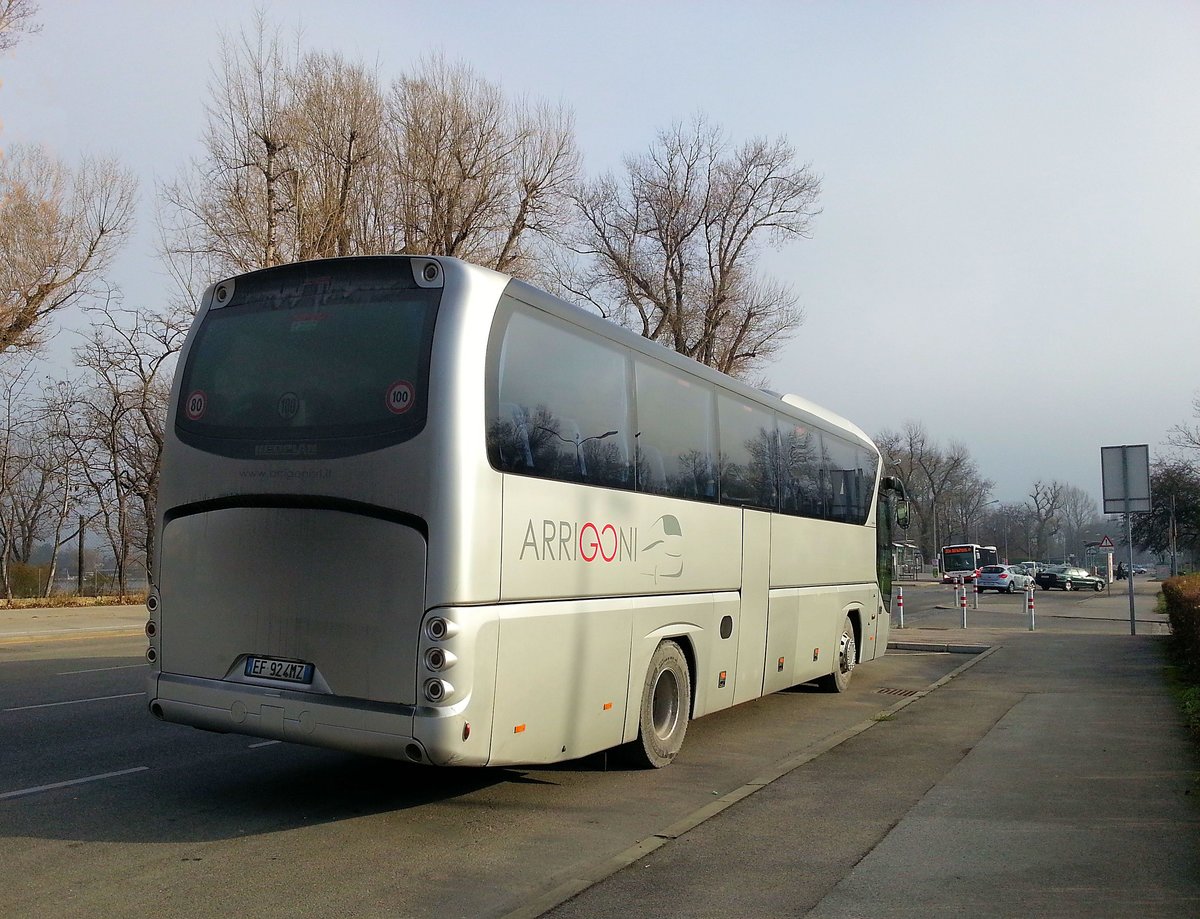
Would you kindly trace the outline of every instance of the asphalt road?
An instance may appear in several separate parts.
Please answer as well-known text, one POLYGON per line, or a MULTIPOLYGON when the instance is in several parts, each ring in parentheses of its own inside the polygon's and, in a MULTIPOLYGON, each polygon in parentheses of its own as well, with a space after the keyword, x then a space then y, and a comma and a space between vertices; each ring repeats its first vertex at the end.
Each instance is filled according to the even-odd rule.
MULTIPOLYGON (((1129 634, 1130 618, 1127 582, 1121 581, 1100 592, 1090 591, 1034 590, 1034 626, 1059 631, 1094 632, 1098 630, 1129 634)), ((905 624, 910 628, 935 628, 961 631, 962 609, 952 585, 922 583, 905 587, 905 624)), ((1028 629, 1029 615, 1024 593, 1006 594, 990 591, 979 594, 977 600, 972 589, 968 587, 966 617, 968 629, 1028 629)), ((1158 582, 1135 578, 1137 635, 1165 635, 1168 631, 1165 616, 1150 611, 1153 607, 1152 598, 1159 590, 1158 582)))
MULTIPOLYGON (((436 770, 158 723, 145 710, 141 636, 0 644, 0 865, 0 914, 6 917, 105 916, 535 916, 581 877, 599 879, 629 863, 629 853, 703 819, 728 793, 746 794, 803 760, 870 729, 880 712, 968 661, 966 654, 894 653, 858 668, 849 693, 834 697, 804 686, 692 722, 683 751, 669 768, 653 771, 629 770, 600 755, 562 766, 524 769, 436 770)), ((846 841, 845 863, 852 866, 887 832, 894 814, 863 815, 871 828, 846 841)), ((910 617, 937 616, 943 590, 930 586, 906 599, 910 617)), ((816 813, 842 803, 813 800, 807 804, 816 813)))

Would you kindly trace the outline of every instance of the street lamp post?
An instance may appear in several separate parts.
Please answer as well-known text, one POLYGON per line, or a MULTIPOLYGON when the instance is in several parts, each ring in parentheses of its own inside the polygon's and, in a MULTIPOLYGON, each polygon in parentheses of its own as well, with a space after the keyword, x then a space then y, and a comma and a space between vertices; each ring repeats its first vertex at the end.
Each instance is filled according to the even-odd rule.
POLYGON ((551 435, 563 443, 573 445, 575 449, 577 464, 576 468, 581 477, 586 477, 587 473, 582 450, 583 445, 590 441, 599 441, 617 434, 616 430, 611 430, 599 435, 595 435, 581 438, 577 435, 573 438, 565 438, 555 430, 543 425, 534 425, 536 429, 551 435))
POLYGON ((577 456, 577 466, 580 471, 581 475, 586 476, 586 470, 582 450, 582 445, 590 441, 599 441, 619 433, 613 429, 600 435, 595 435, 580 439, 574 440, 577 456))
MULTIPOLYGON (((998 499, 994 499, 981 504, 979 509, 982 516, 983 509, 991 505, 999 504, 1000 503, 998 499)), ((976 519, 976 542, 978 545, 980 538, 980 522, 978 516, 976 519)), ((1005 554, 1007 557, 1007 549, 1005 554)))

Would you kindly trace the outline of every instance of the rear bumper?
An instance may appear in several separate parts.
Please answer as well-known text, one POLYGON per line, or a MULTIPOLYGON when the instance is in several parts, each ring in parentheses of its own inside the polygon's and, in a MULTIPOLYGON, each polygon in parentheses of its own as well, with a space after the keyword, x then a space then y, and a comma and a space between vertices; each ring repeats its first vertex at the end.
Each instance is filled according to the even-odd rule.
POLYGON ((346 699, 165 673, 151 675, 148 690, 150 709, 157 718, 221 733, 229 732, 344 750, 350 752, 414 762, 431 763, 422 744, 412 736, 417 707, 346 699))

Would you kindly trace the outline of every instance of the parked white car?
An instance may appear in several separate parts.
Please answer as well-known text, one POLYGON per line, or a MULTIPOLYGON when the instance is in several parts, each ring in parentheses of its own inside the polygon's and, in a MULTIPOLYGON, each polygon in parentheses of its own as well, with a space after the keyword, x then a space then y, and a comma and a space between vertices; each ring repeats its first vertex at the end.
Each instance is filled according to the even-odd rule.
POLYGON ((1021 566, 990 565, 983 567, 977 581, 978 591, 993 590, 1009 593, 1026 590, 1033 585, 1034 581, 1021 566))

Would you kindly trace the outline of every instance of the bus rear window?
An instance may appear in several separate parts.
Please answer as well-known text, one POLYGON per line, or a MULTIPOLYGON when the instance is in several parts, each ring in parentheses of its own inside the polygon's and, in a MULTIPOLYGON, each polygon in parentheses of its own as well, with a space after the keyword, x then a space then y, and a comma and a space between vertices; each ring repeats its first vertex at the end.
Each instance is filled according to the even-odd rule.
POLYGON ((175 424, 181 440, 207 451, 238 457, 295 458, 347 455, 383 447, 417 434, 426 418, 429 353, 440 290, 416 286, 408 259, 382 258, 310 262, 264 270, 235 279, 228 304, 208 311, 186 357, 175 424))

